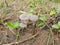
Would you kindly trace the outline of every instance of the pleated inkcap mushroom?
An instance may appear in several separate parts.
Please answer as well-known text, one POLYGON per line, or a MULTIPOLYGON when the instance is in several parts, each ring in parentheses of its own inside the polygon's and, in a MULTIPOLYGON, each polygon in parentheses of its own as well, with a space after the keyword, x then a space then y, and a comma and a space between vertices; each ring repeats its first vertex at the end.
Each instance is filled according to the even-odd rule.
POLYGON ((28 26, 26 24, 22 23, 21 22, 19 26, 22 28, 26 28, 28 26))
POLYGON ((36 15, 32 15, 31 17, 30 15, 30 20, 35 22, 36 21, 38 20, 38 16, 36 15))
POLYGON ((27 14, 22 14, 18 17, 22 20, 29 20, 29 15, 27 14))

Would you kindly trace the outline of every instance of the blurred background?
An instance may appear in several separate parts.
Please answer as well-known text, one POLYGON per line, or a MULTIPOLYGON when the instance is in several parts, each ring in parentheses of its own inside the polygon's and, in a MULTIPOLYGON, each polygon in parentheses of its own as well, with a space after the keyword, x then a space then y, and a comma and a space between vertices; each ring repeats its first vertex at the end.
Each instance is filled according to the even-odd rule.
POLYGON ((57 10, 55 11, 59 13, 60 11, 60 0, 0 0, 0 15, 3 14, 1 15, 6 15, 10 13, 15 12, 18 14, 20 14, 20 11, 30 12, 34 14, 37 14, 38 12, 42 13, 46 13, 50 11, 51 10, 57 10))

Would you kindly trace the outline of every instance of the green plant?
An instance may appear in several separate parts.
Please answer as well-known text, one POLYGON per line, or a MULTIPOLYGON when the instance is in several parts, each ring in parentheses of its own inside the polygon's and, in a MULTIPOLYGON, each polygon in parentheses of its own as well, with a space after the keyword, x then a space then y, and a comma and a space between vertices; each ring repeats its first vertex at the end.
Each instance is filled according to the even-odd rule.
POLYGON ((40 20, 44 22, 48 20, 46 16, 44 14, 40 14, 39 17, 40 20))
POLYGON ((56 13, 55 9, 54 11, 53 9, 50 13, 51 16, 55 15, 56 13))
POLYGON ((13 29, 18 27, 19 25, 18 21, 17 23, 16 21, 13 25, 11 22, 7 22, 7 25, 8 27, 13 29))
POLYGON ((44 25, 44 22, 39 22, 38 25, 40 27, 44 25))
MULTIPOLYGON (((52 28, 59 29, 60 29, 60 21, 56 24, 52 25, 52 28)), ((57 31, 60 32, 60 30, 57 31)))
POLYGON ((19 13, 22 13, 23 14, 27 12, 23 11, 19 11, 19 13))
POLYGON ((4 7, 2 6, 4 5, 2 1, 0 0, 0 8, 4 7))
POLYGON ((38 22, 38 26, 40 27, 43 26, 48 19, 47 18, 44 14, 40 14, 39 17, 39 19, 42 21, 38 22))
POLYGON ((28 12, 31 16, 33 14, 36 8, 35 5, 31 4, 30 4, 29 8, 29 12, 28 12))
POLYGON ((12 24, 11 22, 7 22, 7 26, 9 27, 11 32, 15 35, 16 35, 16 40, 18 40, 19 34, 19 32, 16 32, 16 33, 12 30, 10 29, 14 29, 18 27, 20 25, 18 24, 20 23, 16 22, 12 24))

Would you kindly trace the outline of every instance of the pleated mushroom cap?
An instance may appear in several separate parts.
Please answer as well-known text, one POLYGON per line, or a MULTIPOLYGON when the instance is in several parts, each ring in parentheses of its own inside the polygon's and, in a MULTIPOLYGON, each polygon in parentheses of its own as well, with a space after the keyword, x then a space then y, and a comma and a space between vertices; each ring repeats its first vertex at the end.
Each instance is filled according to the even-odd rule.
POLYGON ((36 21, 38 20, 38 16, 36 15, 32 15, 31 17, 30 15, 30 20, 35 22, 36 21))
POLYGON ((27 25, 23 23, 19 23, 21 24, 19 25, 22 29, 23 28, 27 27, 27 25))
POLYGON ((27 14, 22 14, 18 17, 22 20, 29 20, 29 15, 27 14))

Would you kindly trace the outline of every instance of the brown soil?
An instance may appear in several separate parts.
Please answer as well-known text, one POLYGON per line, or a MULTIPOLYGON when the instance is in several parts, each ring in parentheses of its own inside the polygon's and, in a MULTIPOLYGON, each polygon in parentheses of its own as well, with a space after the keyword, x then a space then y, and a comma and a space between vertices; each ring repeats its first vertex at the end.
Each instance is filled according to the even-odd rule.
MULTIPOLYGON (((49 20, 46 23, 42 28, 42 29, 41 28, 37 32, 36 31, 34 35, 32 35, 32 26, 30 28, 27 28, 27 29, 23 29, 27 31, 20 31, 19 33, 20 33, 20 35, 18 41, 16 42, 16 35, 13 34, 9 31, 10 29, 5 25, 6 24, 6 22, 9 22, 9 21, 11 22, 14 23, 14 22, 17 22, 17 21, 20 22, 20 20, 19 20, 19 15, 21 14, 19 12, 21 10, 28 12, 29 10, 28 10, 27 2, 28 3, 27 0, 24 2, 24 0, 16 0, 8 4, 8 6, 7 6, 8 8, 5 8, 8 9, 8 11, 6 11, 4 14, 2 13, 3 10, 2 9, 0 9, 0 17, 2 18, 0 20, 2 20, 3 22, 2 24, 0 24, 0 45, 46 45, 46 43, 48 41, 48 38, 49 38, 49 27, 51 27, 52 24, 57 23, 58 21, 60 21, 60 14, 57 14, 58 16, 55 18, 54 17, 50 17, 49 14, 46 14, 46 16, 48 17, 49 20), (25 3, 22 5, 22 3, 25 3), (49 27, 47 25, 49 25, 49 27), (21 2, 21 5, 20 2, 21 2), (22 6, 22 7, 19 7, 22 6), (7 13, 5 14, 5 13, 7 13), (46 25, 46 24, 48 24, 46 25), (28 29, 30 29, 28 30, 28 29), (4 15, 4 16, 3 15, 4 15), (18 18, 17 17, 18 17, 18 18)), ((49 41, 48 45, 53 45, 52 42, 54 40, 54 45, 60 45, 60 33, 58 34, 55 33, 53 30, 53 35, 49 41)), ((46 11, 45 10, 41 8, 41 9, 39 8, 38 11, 36 13, 34 13, 35 14, 39 12, 40 13, 40 12, 44 12, 45 13, 44 11, 46 11)), ((17 31, 20 29, 19 27, 17 29, 14 29, 15 32, 17 31)), ((5 4, 5 2, 2 0, 4 3, 5 4)), ((49 13, 49 12, 46 12, 49 13)), ((51 6, 50 7, 51 7, 51 6)))

